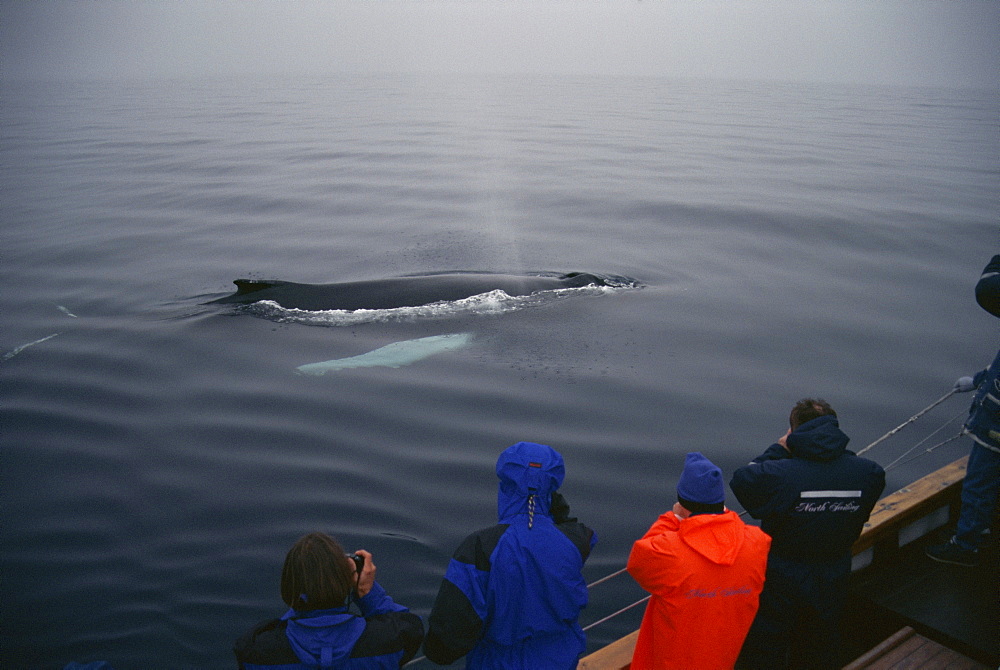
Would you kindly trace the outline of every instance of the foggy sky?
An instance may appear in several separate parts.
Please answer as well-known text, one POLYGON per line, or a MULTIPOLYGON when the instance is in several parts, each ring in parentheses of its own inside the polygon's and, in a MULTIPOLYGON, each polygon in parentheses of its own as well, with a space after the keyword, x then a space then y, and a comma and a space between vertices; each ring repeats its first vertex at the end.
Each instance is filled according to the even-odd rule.
POLYGON ((0 77, 5 79, 180 77, 244 73, 431 72, 596 74, 1000 88, 1000 3, 995 0, 539 0, 173 0, 1 0, 0 5, 0 77))

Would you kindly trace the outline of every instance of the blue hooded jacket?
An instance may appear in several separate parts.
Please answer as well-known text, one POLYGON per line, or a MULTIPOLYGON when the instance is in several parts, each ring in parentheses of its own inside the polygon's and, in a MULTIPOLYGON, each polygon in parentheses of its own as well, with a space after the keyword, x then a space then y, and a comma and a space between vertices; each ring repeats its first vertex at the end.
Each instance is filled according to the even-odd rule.
POLYGON ((446 665, 467 654, 466 667, 498 670, 575 669, 579 657, 585 648, 585 637, 576 619, 587 603, 587 588, 581 572, 584 562, 598 539, 592 530, 568 517, 568 507, 557 490, 566 475, 562 457, 550 447, 522 441, 504 451, 497 462, 498 490, 498 524, 472 533, 461 544, 450 561, 429 618, 429 629, 424 649, 429 660, 446 665))
POLYGON ((237 641, 234 649, 241 670, 299 670, 317 668, 343 670, 382 670, 395 669, 415 655, 423 636, 423 626, 420 618, 394 602, 377 582, 363 598, 353 598, 363 616, 354 615, 345 607, 301 612, 291 609, 280 618, 260 624, 237 641))
POLYGON ((753 518, 760 519, 762 530, 772 537, 770 555, 796 559, 817 560, 849 559, 851 548, 885 486, 885 472, 877 463, 857 456, 846 448, 850 438, 840 430, 837 417, 828 414, 804 423, 787 436, 787 449, 776 443, 746 466, 736 470, 730 483, 733 493, 753 518))

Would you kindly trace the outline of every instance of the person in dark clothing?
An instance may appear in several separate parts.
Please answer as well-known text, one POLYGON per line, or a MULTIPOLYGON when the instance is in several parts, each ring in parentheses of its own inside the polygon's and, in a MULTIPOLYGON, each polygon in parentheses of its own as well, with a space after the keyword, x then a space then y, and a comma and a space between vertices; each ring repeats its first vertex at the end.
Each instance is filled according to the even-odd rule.
POLYGON ((597 539, 593 531, 569 515, 569 507, 557 491, 566 473, 561 455, 549 446, 521 441, 502 452, 495 467, 498 478, 498 524, 474 532, 461 543, 449 563, 430 615, 424 651, 428 659, 443 666, 465 656, 467 669, 500 670, 569 670, 577 667, 578 658, 585 649, 585 636, 578 622, 578 614, 587 605, 588 593, 581 569, 597 539))
POLYGON ((796 404, 790 415, 790 429, 780 440, 746 466, 736 470, 729 486, 751 516, 761 520, 761 529, 772 537, 764 586, 757 615, 746 638, 737 668, 776 670, 791 667, 790 653, 793 637, 807 654, 803 667, 816 669, 840 667, 839 634, 851 563, 851 548, 885 486, 885 471, 875 462, 859 457, 846 449, 849 438, 841 431, 835 411, 821 399, 803 399, 796 404))
MULTIPOLYGON (((961 392, 976 390, 964 431, 973 441, 962 489, 960 514, 955 534, 948 542, 926 548, 927 556, 937 561, 971 567, 979 563, 979 550, 987 537, 986 532, 994 521, 1000 488, 1000 351, 992 364, 972 377, 963 377, 956 382, 955 390, 961 392)), ((1000 318, 1000 255, 995 255, 986 266, 975 288, 976 303, 991 314, 1000 318)))
POLYGON ((376 569, 369 551, 359 551, 349 557, 335 539, 322 533, 312 533, 299 539, 286 556, 281 579, 281 597, 290 608, 281 618, 265 621, 251 629, 235 643, 234 652, 241 670, 293 670, 297 668, 344 670, 380 670, 400 667, 415 655, 423 639, 424 631, 421 619, 393 601, 375 580, 376 569), (360 616, 348 610, 352 601, 360 611, 360 616))

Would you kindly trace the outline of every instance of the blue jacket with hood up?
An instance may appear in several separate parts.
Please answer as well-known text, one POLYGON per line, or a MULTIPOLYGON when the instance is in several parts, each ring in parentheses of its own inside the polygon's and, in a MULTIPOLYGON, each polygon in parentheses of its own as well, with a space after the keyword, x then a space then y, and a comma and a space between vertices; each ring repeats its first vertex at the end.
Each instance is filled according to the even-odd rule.
POLYGON ((502 453, 495 469, 500 480, 498 495, 498 524, 470 534, 453 554, 429 618, 429 629, 423 650, 431 661, 446 665, 466 655, 466 668, 497 670, 573 669, 585 647, 585 636, 577 621, 579 613, 587 605, 587 589, 581 570, 597 538, 592 530, 568 516, 568 507, 556 491, 565 477, 562 456, 547 446, 522 441, 502 453))
POLYGON ((393 601, 376 581, 369 593, 362 598, 353 597, 363 616, 351 613, 347 607, 298 612, 292 608, 280 618, 261 623, 238 640, 234 649, 241 670, 301 670, 305 669, 368 670, 397 669, 416 654, 423 637, 423 625, 421 619, 393 601))
POLYGON ((829 415, 816 418, 801 425, 787 436, 788 451, 777 442, 746 466, 735 470, 730 485, 736 497, 753 518, 760 519, 762 530, 773 538, 769 555, 801 560, 829 560, 849 558, 851 549, 885 486, 885 472, 877 463, 857 456, 846 448, 849 438, 841 431, 836 416, 829 415))

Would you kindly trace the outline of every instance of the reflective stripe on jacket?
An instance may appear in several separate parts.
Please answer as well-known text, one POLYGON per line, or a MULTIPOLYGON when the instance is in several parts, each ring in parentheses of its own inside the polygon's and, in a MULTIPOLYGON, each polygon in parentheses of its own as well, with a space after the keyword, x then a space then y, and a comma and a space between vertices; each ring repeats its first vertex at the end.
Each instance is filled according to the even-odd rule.
POLYGON ((761 528, 772 537, 772 552, 787 558, 824 561, 847 557, 885 486, 885 472, 876 462, 858 456, 846 449, 849 439, 840 429, 836 416, 828 415, 803 423, 787 437, 788 450, 775 443, 749 464, 736 470, 730 483, 733 493, 753 518, 761 520, 761 528))

